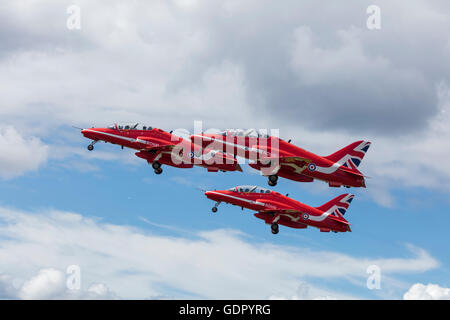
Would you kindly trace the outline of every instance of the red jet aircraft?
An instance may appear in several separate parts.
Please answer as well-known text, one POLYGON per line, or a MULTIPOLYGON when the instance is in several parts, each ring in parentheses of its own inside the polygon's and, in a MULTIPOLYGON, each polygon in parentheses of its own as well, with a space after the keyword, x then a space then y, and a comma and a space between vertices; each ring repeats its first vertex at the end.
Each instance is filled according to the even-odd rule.
POLYGON ((250 160, 250 166, 260 171, 263 175, 268 177, 268 183, 271 187, 277 185, 278 176, 300 182, 311 182, 315 179, 327 182, 330 187, 366 187, 364 176, 357 168, 361 162, 371 143, 366 141, 357 141, 338 151, 328 156, 322 157, 296 146, 277 137, 265 135, 251 129, 246 131, 240 130, 229 130, 216 134, 193 134, 190 139, 196 144, 245 158, 250 160))
POLYGON ((200 147, 183 138, 157 128, 153 128, 148 126, 139 126, 139 124, 119 126, 117 124, 104 128, 96 128, 82 129, 81 132, 85 137, 94 141, 88 145, 88 150, 93 151, 95 142, 102 141, 107 142, 129 148, 140 150, 134 154, 139 157, 145 159, 153 167, 155 174, 161 174, 162 170, 161 165, 163 164, 179 168, 192 168, 194 164, 204 167, 210 172, 225 171, 242 171, 236 159, 233 157, 214 150, 200 147))
POLYGON ((239 186, 226 190, 206 191, 205 195, 216 203, 212 210, 213 212, 217 212, 219 203, 223 202, 256 211, 255 217, 264 220, 266 224, 270 224, 273 235, 279 232, 279 224, 289 227, 301 229, 310 226, 319 228, 321 232, 344 232, 351 231, 349 222, 344 218, 344 215, 354 197, 352 194, 343 194, 324 204, 318 207, 312 207, 299 202, 281 194, 267 189, 254 186, 239 186))

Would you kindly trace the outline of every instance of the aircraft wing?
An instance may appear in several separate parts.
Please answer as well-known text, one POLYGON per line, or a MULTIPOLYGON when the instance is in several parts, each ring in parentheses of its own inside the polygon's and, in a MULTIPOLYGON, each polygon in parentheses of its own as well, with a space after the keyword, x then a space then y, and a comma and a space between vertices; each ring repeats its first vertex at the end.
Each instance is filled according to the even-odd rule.
POLYGON ((287 214, 294 215, 292 214, 301 215, 302 213, 302 212, 297 210, 291 209, 269 209, 269 208, 265 210, 260 210, 259 213, 263 213, 280 214, 287 214))
POLYGON ((279 161, 279 162, 284 164, 289 163, 296 163, 305 165, 309 164, 312 160, 304 157, 292 156, 279 156, 277 157, 261 157, 260 161, 265 161, 269 162, 279 161))
POLYGON ((145 137, 137 137, 136 140, 138 142, 147 145, 142 150, 142 151, 151 150, 161 150, 159 151, 166 150, 170 150, 174 148, 177 144, 168 142, 164 140, 161 140, 147 137, 143 136, 145 137))
POLYGON ((312 160, 307 158, 294 156, 281 156, 277 157, 265 157, 261 159, 261 163, 262 162, 270 163, 270 168, 266 168, 262 167, 261 170, 268 171, 262 173, 266 175, 277 174, 281 170, 285 171, 285 170, 302 176, 299 181, 303 181, 307 182, 312 181, 309 177, 302 175, 302 172, 307 168, 308 164, 312 162, 312 160))
POLYGON ((283 225, 293 228, 302 229, 307 227, 307 225, 301 221, 303 221, 302 214, 300 211, 288 209, 284 209, 280 210, 263 210, 258 212, 254 214, 254 216, 265 221, 265 223, 270 224, 274 222, 283 225))
POLYGON ((301 213, 301 212, 289 206, 288 206, 282 202, 270 200, 269 199, 259 198, 260 199, 256 199, 256 202, 265 204, 264 205, 265 209, 260 211, 261 212, 274 213, 287 213, 292 214, 297 213, 301 213))

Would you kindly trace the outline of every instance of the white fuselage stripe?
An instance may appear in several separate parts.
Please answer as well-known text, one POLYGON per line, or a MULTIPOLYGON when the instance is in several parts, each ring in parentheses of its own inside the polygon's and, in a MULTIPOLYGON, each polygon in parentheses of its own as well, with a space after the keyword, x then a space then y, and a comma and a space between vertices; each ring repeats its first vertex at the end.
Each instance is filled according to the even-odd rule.
MULTIPOLYGON (((225 194, 219 192, 209 191, 211 193, 227 197, 234 199, 239 200, 253 204, 255 204, 265 206, 265 203, 263 203, 251 200, 245 199, 238 197, 225 194)), ((325 212, 319 216, 309 215, 308 221, 309 220, 310 220, 318 222, 325 220, 331 212, 325 212)), ((287 215, 282 213, 281 213, 280 215, 287 215)), ((300 214, 301 214, 300 210, 299 213, 300 214)))
POLYGON ((118 135, 116 135, 104 132, 93 130, 88 129, 84 129, 84 131, 86 131, 90 132, 104 135, 109 136, 120 139, 125 140, 131 142, 136 142, 136 139, 132 138, 129 138, 118 135))
MULTIPOLYGON (((194 135, 194 137, 199 137, 203 139, 208 139, 213 142, 219 141, 218 142, 226 145, 230 145, 237 148, 242 149, 246 151, 251 151, 261 153, 267 153, 266 151, 258 149, 259 148, 251 148, 247 147, 247 148, 240 145, 233 142, 228 142, 222 139, 215 139, 207 137, 205 137, 201 135, 194 135)), ((315 171, 326 174, 332 174, 338 170, 341 165, 351 157, 347 157, 349 158, 342 159, 328 167, 316 166, 316 170, 315 171)), ((295 169, 296 173, 301 173, 306 172, 304 166, 303 168, 297 167, 299 169, 295 169), (300 170, 302 171, 297 171, 300 170)), ((283 163, 283 165, 287 165, 292 166, 292 164, 283 163)), ((284 157, 278 157, 278 160, 282 159, 284 157)), ((278 172, 275 172, 271 174, 275 174, 278 172)))

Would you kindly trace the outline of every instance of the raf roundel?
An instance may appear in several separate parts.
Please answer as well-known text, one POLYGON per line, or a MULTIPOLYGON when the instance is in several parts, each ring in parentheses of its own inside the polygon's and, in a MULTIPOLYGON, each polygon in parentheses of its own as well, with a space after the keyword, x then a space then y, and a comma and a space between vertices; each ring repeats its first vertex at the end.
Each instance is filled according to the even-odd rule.
POLYGON ((302 215, 302 217, 304 220, 308 220, 309 218, 309 214, 305 213, 302 215))
POLYGON ((308 166, 308 170, 311 171, 315 171, 316 169, 316 165, 314 163, 310 163, 308 166))

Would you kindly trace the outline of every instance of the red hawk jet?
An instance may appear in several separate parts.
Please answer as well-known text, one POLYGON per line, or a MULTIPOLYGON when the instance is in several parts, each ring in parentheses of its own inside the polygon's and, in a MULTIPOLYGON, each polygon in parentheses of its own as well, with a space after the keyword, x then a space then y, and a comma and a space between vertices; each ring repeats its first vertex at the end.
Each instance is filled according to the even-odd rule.
POLYGON ((343 194, 324 204, 318 207, 312 207, 297 201, 279 193, 263 188, 255 186, 237 186, 227 190, 206 191, 205 195, 216 203, 212 210, 213 212, 217 212, 219 203, 223 202, 257 211, 254 215, 258 218, 264 220, 266 224, 270 224, 272 233, 277 234, 279 230, 279 225, 283 225, 292 228, 303 229, 309 226, 319 228, 321 232, 344 232, 351 231, 349 222, 344 218, 344 215, 354 197, 352 194, 343 194))
POLYGON ((248 165, 260 171, 262 175, 267 176, 269 186, 275 186, 279 177, 301 182, 311 182, 315 179, 327 182, 330 187, 365 187, 365 176, 357 169, 369 148, 371 143, 366 141, 357 141, 338 151, 328 156, 319 156, 292 144, 277 137, 266 135, 251 129, 246 131, 240 130, 229 130, 215 134, 193 134, 191 139, 195 144, 221 151, 251 160, 248 165))
POLYGON ((226 171, 242 171, 235 158, 226 154, 210 149, 201 147, 192 143, 188 140, 157 128, 153 128, 149 126, 140 126, 139 124, 129 125, 115 125, 104 128, 96 128, 82 129, 81 132, 85 137, 94 141, 87 146, 89 151, 94 150, 94 144, 100 141, 107 142, 129 148, 140 150, 134 154, 139 157, 145 159, 153 167, 155 174, 161 174, 163 164, 179 168, 191 168, 195 165, 205 167, 209 172, 226 171))

